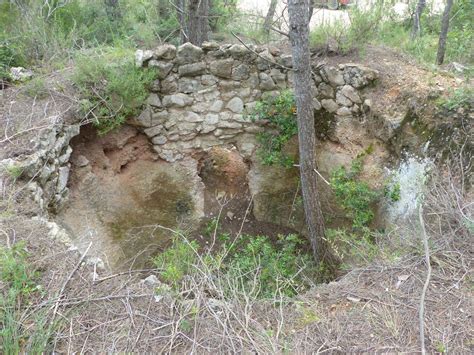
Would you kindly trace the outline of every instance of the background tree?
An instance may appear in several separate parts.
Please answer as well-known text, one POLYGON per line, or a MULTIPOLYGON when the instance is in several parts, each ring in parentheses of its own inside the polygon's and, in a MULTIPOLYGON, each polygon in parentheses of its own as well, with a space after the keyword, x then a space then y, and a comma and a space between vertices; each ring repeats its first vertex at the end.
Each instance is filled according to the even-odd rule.
POLYGON ((276 8, 278 1, 279 0, 271 0, 271 2, 263 25, 263 29, 264 33, 268 36, 272 25, 274 15, 275 15, 276 8))
POLYGON ((420 21, 423 11, 426 6, 426 0, 419 0, 416 7, 414 15, 413 26, 411 35, 413 39, 417 37, 421 34, 421 21, 420 21))
POLYGON ((188 11, 188 41, 195 45, 200 46, 203 42, 208 40, 209 22, 208 23, 209 15, 209 0, 189 0, 188 11))
POLYGON ((446 48, 447 36, 449 28, 450 13, 453 4, 453 0, 447 0, 447 2, 443 14, 439 39, 438 49, 437 53, 436 62, 439 65, 443 64, 446 48))
POLYGON ((288 0, 288 6, 290 29, 289 33, 292 50, 294 72, 294 88, 297 110, 299 149, 299 158, 302 192, 305 215, 311 246, 316 263, 322 260, 323 253, 323 241, 325 233, 325 227, 320 202, 320 197, 317 184, 317 178, 315 158, 315 150, 316 138, 314 120, 314 112, 312 104, 311 75, 309 43, 309 0, 288 0))

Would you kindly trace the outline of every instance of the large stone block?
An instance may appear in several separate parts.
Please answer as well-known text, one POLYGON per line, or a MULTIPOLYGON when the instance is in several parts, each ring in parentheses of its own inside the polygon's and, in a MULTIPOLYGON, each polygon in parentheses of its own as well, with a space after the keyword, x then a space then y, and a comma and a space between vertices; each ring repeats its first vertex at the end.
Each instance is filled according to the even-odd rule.
POLYGON ((196 46, 188 42, 178 47, 177 52, 177 61, 179 65, 193 63, 201 61, 203 55, 203 51, 202 48, 196 46))
POLYGON ((206 63, 204 62, 199 62, 195 63, 187 64, 181 66, 178 68, 178 72, 180 76, 195 76, 200 75, 204 73, 206 69, 206 63))
POLYGON ((232 74, 232 70, 234 62, 233 58, 230 58, 226 59, 218 60, 211 62, 210 66, 210 70, 213 75, 223 78, 231 78, 232 74))

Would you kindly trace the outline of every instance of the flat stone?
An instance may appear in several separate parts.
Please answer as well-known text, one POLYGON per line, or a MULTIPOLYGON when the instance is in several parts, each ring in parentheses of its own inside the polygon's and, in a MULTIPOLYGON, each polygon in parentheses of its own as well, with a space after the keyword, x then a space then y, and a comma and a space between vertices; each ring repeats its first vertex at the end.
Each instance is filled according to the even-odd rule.
POLYGON ((327 111, 330 113, 333 113, 337 111, 339 107, 334 100, 330 99, 323 99, 321 102, 322 107, 327 111))
POLYGON ((143 282, 146 286, 150 287, 154 287, 159 284, 161 283, 155 275, 151 275, 149 276, 143 280, 143 282))
POLYGON ((232 74, 232 69, 234 61, 232 58, 227 58, 229 59, 224 59, 211 62, 210 67, 210 72, 216 76, 223 78, 231 78, 232 74))
POLYGON ((179 94, 164 96, 163 99, 163 105, 166 107, 184 107, 192 104, 193 100, 192 98, 187 95, 182 93, 177 93, 179 94))
POLYGON ((153 94, 150 94, 146 101, 146 103, 153 107, 161 108, 162 106, 162 105, 161 101, 159 97, 156 93, 151 93, 153 94))
POLYGON ((201 83, 206 86, 210 86, 215 85, 218 81, 218 79, 213 75, 203 75, 201 78, 201 83))
POLYGON ((149 61, 148 66, 157 68, 157 75, 158 79, 162 79, 161 80, 166 78, 173 68, 173 63, 162 61, 158 61, 153 59, 149 61))
POLYGON ((185 112, 183 115, 183 120, 187 122, 192 122, 192 123, 205 121, 204 120, 204 117, 200 115, 190 111, 189 112, 185 112))
POLYGON ((79 155, 75 157, 71 160, 72 164, 78 167, 84 167, 88 165, 89 164, 89 160, 84 156, 83 155, 79 155))
POLYGON ((334 87, 344 85, 345 83, 343 76, 343 75, 340 70, 336 68, 331 66, 324 66, 321 70, 320 72, 324 80, 332 86, 334 87))
POLYGON ((179 65, 199 62, 203 56, 203 52, 202 48, 196 46, 188 42, 178 47, 177 52, 177 61, 179 65))
POLYGON ((178 68, 178 72, 180 76, 195 76, 200 75, 204 73, 206 69, 206 63, 204 62, 197 62, 199 63, 195 63, 187 64, 183 65, 178 68))
POLYGON ((218 48, 220 47, 219 43, 218 43, 214 41, 204 41, 201 46, 203 50, 209 51, 214 50, 220 49, 218 48))
POLYGON ((194 93, 202 89, 201 81, 193 78, 185 77, 183 77, 179 79, 178 84, 178 90, 183 93, 190 94, 190 93, 194 93))
POLYGON ((270 91, 275 89, 276 87, 276 85, 271 76, 265 73, 261 73, 259 74, 260 84, 260 88, 265 91, 270 91))
POLYGON ((257 59, 257 68, 260 70, 265 70, 270 69, 273 64, 272 63, 276 61, 274 57, 267 49, 260 53, 259 52, 260 56, 257 59))
POLYGON ((167 94, 171 94, 177 91, 178 90, 177 77, 178 76, 172 75, 171 75, 161 82, 161 93, 166 95, 167 94))
POLYGON ((176 52, 177 50, 175 46, 171 44, 165 44, 158 46, 154 51, 153 57, 156 59, 171 60, 175 58, 176 56, 176 52))
POLYGON ((138 117, 134 117, 130 119, 129 120, 128 122, 132 125, 138 126, 141 127, 151 127, 151 111, 149 108, 145 108, 140 114, 138 117))
POLYGON ((358 93, 356 89, 349 85, 344 85, 340 91, 343 95, 349 99, 354 103, 361 104, 362 102, 358 93))
POLYGON ((209 111, 214 112, 220 112, 222 110, 224 103, 222 100, 217 100, 213 102, 209 109, 209 111))
POLYGON ((243 101, 239 97, 235 97, 229 101, 226 106, 226 108, 235 113, 240 113, 243 111, 244 105, 243 101))
POLYGON ((245 46, 237 44, 233 44, 228 50, 232 57, 239 59, 246 57, 250 53, 245 46))
POLYGON ((348 107, 352 106, 352 101, 349 99, 344 95, 343 95, 341 91, 338 91, 336 94, 336 102, 339 106, 340 105, 348 107))
POLYGON ((278 59, 278 63, 284 66, 284 67, 291 68, 293 67, 293 63, 292 56, 290 55, 283 55, 278 59))
POLYGON ((317 111, 319 111, 322 107, 322 106, 318 99, 314 98, 313 97, 312 106, 313 104, 313 109, 317 111))
POLYGON ((66 189, 67 184, 69 176, 69 171, 70 171, 69 167, 60 167, 58 170, 58 174, 57 191, 60 192, 66 189))
POLYGON ((169 115, 169 112, 166 110, 162 110, 164 111, 160 111, 152 113, 151 118, 151 126, 155 126, 159 124, 163 124, 165 122, 169 115))
POLYGON ((153 57, 153 51, 149 50, 144 50, 138 49, 135 53, 135 63, 137 67, 142 67, 145 62, 149 60, 153 57))
POLYGON ((250 67, 247 65, 242 63, 242 64, 239 65, 233 68, 231 76, 233 80, 239 80, 239 81, 248 79, 250 75, 250 67))
POLYGON ((144 132, 147 136, 151 138, 157 136, 162 132, 163 128, 163 126, 162 125, 158 125, 150 128, 145 129, 144 132))
POLYGON ((350 116, 352 115, 352 111, 347 107, 340 107, 336 112, 337 115, 340 116, 350 116))
POLYGON ((334 89, 329 85, 323 82, 319 84, 318 89, 323 98, 334 98, 334 89))

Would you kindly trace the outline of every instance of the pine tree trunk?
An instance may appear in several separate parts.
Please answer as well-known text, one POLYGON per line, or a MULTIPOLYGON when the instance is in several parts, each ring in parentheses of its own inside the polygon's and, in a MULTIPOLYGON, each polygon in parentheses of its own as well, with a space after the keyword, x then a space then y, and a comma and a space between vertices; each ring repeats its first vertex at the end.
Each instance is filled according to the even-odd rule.
POLYGON ((188 26, 187 40, 193 44, 199 46, 208 39, 208 23, 209 11, 208 0, 189 0, 188 13, 188 26))
POLYGON ((263 30, 266 35, 270 35, 269 34, 272 24, 274 15, 275 15, 276 8, 278 0, 271 0, 271 1, 265 20, 263 26, 263 30))
POLYGON ((313 254, 316 262, 321 262, 323 254, 323 240, 325 232, 324 220, 321 209, 317 180, 315 157, 315 150, 316 138, 312 103, 310 55, 309 48, 309 0, 288 0, 288 7, 290 28, 289 32, 292 50, 294 72, 294 87, 297 110, 300 167, 301 183, 306 221, 313 254))
POLYGON ((188 41, 187 39, 187 35, 188 31, 186 24, 186 19, 185 15, 186 7, 186 0, 175 0, 175 6, 177 14, 178 21, 180 26, 180 33, 181 43, 184 43, 188 41))
POLYGON ((413 40, 421 34, 421 21, 420 23, 421 16, 425 7, 426 7, 426 0, 419 0, 414 14, 413 27, 411 36, 413 40))
POLYGON ((453 0, 447 0, 447 3, 445 7, 442 19, 440 36, 439 37, 439 42, 436 61, 436 64, 441 65, 444 61, 445 52, 446 48, 447 36, 449 28, 449 22, 450 12, 453 4, 453 0))

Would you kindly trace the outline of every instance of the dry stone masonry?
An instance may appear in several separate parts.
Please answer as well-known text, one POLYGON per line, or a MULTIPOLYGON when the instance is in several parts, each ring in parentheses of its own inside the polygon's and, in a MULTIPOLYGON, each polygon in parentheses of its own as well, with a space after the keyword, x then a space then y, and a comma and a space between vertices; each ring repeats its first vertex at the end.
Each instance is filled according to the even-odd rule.
MULTIPOLYGON (((281 91, 292 87, 293 78, 292 59, 290 55, 282 54, 277 48, 252 46, 250 50, 242 45, 221 45, 211 42, 205 42, 201 48, 188 43, 177 47, 169 44, 163 45, 153 50, 136 50, 136 60, 137 67, 153 67, 158 69, 158 79, 154 83, 146 107, 139 117, 133 119, 129 123, 143 128, 144 133, 150 138, 155 150, 161 158, 167 161, 175 161, 196 150, 205 150, 214 146, 232 143, 238 146, 243 155, 251 155, 253 148, 250 137, 261 131, 265 122, 251 122, 247 116, 257 101, 278 95, 281 91)), ((346 64, 335 67, 324 65, 313 68, 313 88, 315 113, 325 111, 333 116, 335 124, 357 117, 366 115, 371 108, 370 100, 364 100, 360 90, 369 85, 377 78, 377 71, 355 64, 346 64)))

